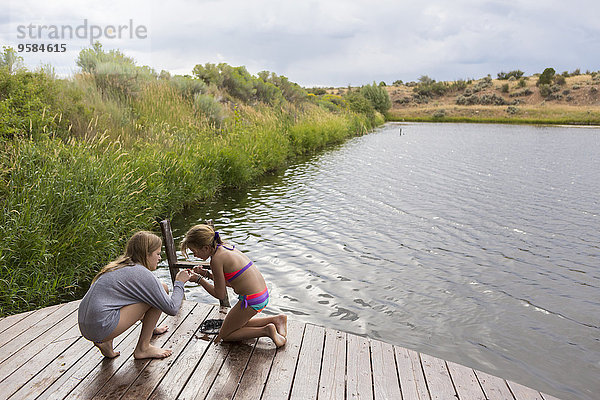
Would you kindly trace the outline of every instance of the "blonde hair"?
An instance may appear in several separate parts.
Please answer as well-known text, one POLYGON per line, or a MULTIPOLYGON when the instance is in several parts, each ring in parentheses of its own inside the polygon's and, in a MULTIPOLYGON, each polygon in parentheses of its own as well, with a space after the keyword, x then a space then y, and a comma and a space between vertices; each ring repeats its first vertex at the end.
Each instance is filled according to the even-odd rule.
POLYGON ((127 243, 125 253, 102 268, 100 272, 95 276, 92 282, 93 283, 102 275, 108 272, 116 270, 126 266, 140 264, 148 268, 148 255, 162 246, 162 242, 161 238, 151 232, 145 231, 139 231, 132 236, 127 243))
POLYGON ((214 249, 219 244, 223 243, 218 233, 210 225, 198 224, 189 229, 181 243, 181 251, 186 258, 188 258, 187 249, 199 249, 205 246, 208 246, 214 249))

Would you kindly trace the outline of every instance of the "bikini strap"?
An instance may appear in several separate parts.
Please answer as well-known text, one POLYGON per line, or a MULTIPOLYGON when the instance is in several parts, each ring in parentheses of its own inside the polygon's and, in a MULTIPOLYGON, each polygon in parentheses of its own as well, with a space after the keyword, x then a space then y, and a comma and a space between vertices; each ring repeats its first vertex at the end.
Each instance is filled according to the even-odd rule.
POLYGON ((253 265, 253 262, 251 260, 248 264, 241 269, 233 273, 226 273, 224 274, 226 278, 227 281, 231 281, 238 277, 240 275, 251 266, 253 265))

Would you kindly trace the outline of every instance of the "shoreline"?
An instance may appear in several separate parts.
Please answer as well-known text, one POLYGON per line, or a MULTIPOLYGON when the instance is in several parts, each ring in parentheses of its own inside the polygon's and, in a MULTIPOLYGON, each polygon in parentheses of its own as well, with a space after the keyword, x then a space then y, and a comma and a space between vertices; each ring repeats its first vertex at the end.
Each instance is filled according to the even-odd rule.
POLYGON ((507 106, 490 106, 485 108, 468 106, 459 107, 455 106, 445 107, 441 105, 436 107, 415 107, 390 110, 386 115, 386 121, 395 122, 434 122, 457 123, 488 123, 534 125, 573 126, 600 127, 600 107, 527 107, 520 108, 515 115, 507 114, 507 106))

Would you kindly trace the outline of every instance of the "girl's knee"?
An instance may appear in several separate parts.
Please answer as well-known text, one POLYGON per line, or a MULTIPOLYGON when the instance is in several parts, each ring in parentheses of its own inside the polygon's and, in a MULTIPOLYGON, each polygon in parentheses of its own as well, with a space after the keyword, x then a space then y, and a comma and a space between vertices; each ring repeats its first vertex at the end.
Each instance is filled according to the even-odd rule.
POLYGON ((163 287, 167 294, 169 294, 169 289, 168 285, 163 282, 162 283, 163 287))

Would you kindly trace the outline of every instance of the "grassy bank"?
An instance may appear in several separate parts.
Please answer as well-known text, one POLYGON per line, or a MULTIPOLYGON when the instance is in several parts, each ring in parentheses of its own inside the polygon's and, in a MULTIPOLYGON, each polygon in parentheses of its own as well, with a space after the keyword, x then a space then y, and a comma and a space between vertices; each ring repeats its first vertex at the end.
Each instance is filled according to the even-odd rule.
POLYGON ((135 230, 155 228, 154 217, 170 216, 184 207, 212 196, 224 187, 244 187, 265 174, 283 167, 290 158, 366 132, 383 121, 383 117, 372 108, 366 112, 356 112, 342 99, 310 96, 295 84, 273 74, 256 77, 224 65, 210 72, 217 82, 201 78, 208 68, 198 69, 195 77, 159 74, 146 67, 139 67, 120 53, 106 52, 98 47, 82 52, 79 60, 83 72, 67 80, 55 78, 50 69, 34 72, 0 68, 0 251, 0 315, 7 315, 75 298, 84 291, 99 268, 122 251, 124 242, 135 230))
POLYGON ((580 125, 600 125, 600 106, 579 106, 557 105, 529 106, 522 106, 515 109, 508 106, 442 106, 438 105, 415 108, 395 109, 387 113, 386 119, 390 121, 425 122, 457 122, 480 123, 539 124, 580 125))

